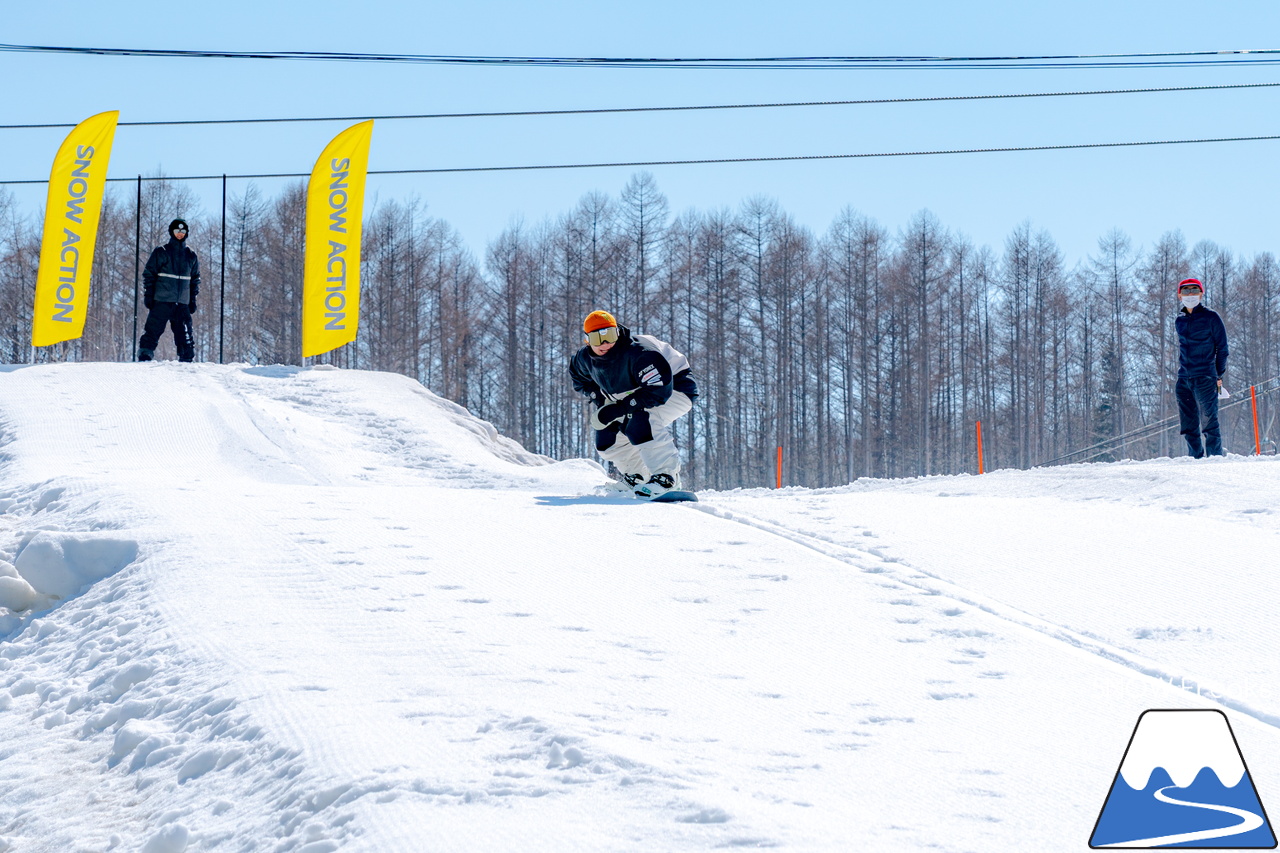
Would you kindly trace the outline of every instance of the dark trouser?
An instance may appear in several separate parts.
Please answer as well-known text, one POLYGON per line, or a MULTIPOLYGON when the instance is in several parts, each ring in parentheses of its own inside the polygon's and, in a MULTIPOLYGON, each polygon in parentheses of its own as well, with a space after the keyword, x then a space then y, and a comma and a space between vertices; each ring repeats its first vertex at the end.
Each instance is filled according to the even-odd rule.
POLYGON ((1208 455, 1225 455, 1220 432, 1218 413, 1218 391, 1216 378, 1210 376, 1178 378, 1176 385, 1176 393, 1181 425, 1181 434, 1185 437, 1189 455, 1198 458, 1208 455), (1201 439, 1202 432, 1204 439, 1203 446, 1201 439))
POLYGON ((139 344, 141 360, 150 360, 168 323, 171 327, 180 362, 193 362, 195 354, 191 315, 186 304, 170 302, 156 302, 149 312, 139 344))

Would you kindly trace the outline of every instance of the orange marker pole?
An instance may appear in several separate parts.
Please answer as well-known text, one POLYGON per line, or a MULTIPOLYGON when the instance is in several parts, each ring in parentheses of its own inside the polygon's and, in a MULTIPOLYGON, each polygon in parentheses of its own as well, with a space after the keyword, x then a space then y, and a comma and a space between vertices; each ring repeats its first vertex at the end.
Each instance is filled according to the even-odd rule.
POLYGON ((1260 440, 1255 386, 1250 387, 1255 438, 1255 449, 1256 455, 1261 455, 1260 440))
POLYGON ((776 481, 776 489, 782 489, 782 470, 783 448, 778 445, 777 450, 776 481))
POLYGON ((984 472, 983 447, 981 421, 979 419, 976 423, 977 453, 978 461, 978 472, 981 476, 984 472))

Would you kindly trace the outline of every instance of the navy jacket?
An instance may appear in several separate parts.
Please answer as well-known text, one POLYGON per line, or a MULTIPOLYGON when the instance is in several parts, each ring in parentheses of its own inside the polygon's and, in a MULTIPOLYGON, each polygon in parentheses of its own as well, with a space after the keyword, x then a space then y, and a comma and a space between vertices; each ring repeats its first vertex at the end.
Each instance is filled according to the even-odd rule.
POLYGON ((1179 363, 1178 378, 1203 377, 1221 378, 1225 372, 1229 350, 1224 324, 1218 314, 1199 304, 1193 311, 1188 312, 1185 307, 1179 311, 1175 324, 1179 345, 1179 363))
POLYGON ((627 398, 631 405, 647 409, 656 407, 666 402, 674 391, 680 391, 695 399, 698 392, 686 358, 669 345, 648 335, 633 336, 627 327, 619 327, 620 338, 604 356, 596 355, 589 346, 582 347, 571 360, 570 371, 575 390, 588 396, 597 406, 627 398))
POLYGON ((167 244, 156 248, 151 254, 144 269, 143 278, 145 286, 144 295, 155 302, 190 303, 199 292, 200 278, 199 264, 195 252, 187 248, 184 242, 171 237, 167 244))

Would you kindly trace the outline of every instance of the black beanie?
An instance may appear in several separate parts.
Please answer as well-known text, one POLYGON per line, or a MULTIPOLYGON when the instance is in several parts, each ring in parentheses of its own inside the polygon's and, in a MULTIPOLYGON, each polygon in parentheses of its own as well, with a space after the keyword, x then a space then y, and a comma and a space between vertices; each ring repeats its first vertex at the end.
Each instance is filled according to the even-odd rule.
POLYGON ((168 232, 171 236, 176 228, 180 225, 189 233, 189 227, 187 222, 184 219, 179 218, 172 220, 168 227, 168 232))

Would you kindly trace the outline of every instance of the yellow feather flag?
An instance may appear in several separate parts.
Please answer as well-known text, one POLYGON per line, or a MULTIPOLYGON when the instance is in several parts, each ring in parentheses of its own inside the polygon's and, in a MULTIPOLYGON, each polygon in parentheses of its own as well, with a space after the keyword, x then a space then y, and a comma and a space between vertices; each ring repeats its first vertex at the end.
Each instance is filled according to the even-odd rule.
POLYGON ((302 353, 304 357, 322 354, 355 340, 359 320, 362 219, 369 149, 374 121, 370 120, 353 126, 338 134, 324 150, 315 165, 308 186, 306 224, 302 325, 302 353))
POLYGON ((87 311, 90 278, 110 154, 119 115, 119 110, 101 113, 83 121, 66 137, 54 160, 49 183, 35 296, 32 342, 33 346, 44 346, 79 338, 83 333, 87 311))

